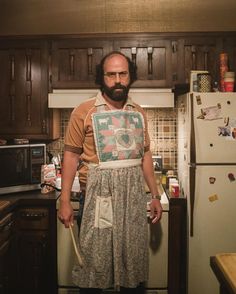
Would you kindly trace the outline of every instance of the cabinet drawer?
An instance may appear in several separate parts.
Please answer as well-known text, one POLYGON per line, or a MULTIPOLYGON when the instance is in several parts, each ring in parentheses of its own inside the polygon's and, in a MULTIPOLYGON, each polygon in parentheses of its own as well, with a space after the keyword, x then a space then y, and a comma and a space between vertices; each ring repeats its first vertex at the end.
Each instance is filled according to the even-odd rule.
POLYGON ((49 216, 48 209, 46 208, 42 208, 38 207, 36 208, 30 208, 20 209, 18 212, 18 223, 19 229, 31 229, 29 230, 36 229, 48 229, 49 223, 49 216))
POLYGON ((5 216, 5 217, 0 220, 0 246, 9 238, 13 230, 13 226, 14 222, 13 213, 10 213, 5 216))

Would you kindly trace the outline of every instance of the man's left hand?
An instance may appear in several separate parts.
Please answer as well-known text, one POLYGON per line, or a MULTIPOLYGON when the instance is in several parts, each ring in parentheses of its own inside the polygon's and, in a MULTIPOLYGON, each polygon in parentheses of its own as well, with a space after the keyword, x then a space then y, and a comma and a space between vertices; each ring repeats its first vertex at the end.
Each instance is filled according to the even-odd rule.
POLYGON ((152 220, 152 222, 153 224, 157 222, 161 219, 162 213, 163 210, 161 205, 160 200, 156 199, 152 199, 150 203, 150 217, 152 220))

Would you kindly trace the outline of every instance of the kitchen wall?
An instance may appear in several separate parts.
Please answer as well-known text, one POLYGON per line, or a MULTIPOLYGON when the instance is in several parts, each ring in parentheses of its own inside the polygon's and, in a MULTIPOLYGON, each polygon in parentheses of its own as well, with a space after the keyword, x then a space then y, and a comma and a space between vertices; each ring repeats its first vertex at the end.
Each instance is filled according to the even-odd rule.
POLYGON ((122 0, 118 1, 108 0, 34 0, 0 0, 0 35, 16 35, 39 34, 68 34, 91 33, 155 32, 220 31, 232 31, 236 29, 236 20, 235 16, 236 6, 235 0, 173 0, 122 0))
MULTIPOLYGON (((151 150, 154 155, 161 155, 163 159, 163 168, 168 169, 176 169, 177 165, 177 154, 176 131, 176 110, 172 108, 161 108, 157 109, 151 108, 153 109, 145 109, 147 115, 148 121, 149 132, 151 141, 151 150)), ((72 109, 62 109, 61 112, 61 121, 60 123, 61 135, 60 139, 48 145, 48 151, 54 154, 58 153, 63 157, 64 137, 66 129, 72 109)))

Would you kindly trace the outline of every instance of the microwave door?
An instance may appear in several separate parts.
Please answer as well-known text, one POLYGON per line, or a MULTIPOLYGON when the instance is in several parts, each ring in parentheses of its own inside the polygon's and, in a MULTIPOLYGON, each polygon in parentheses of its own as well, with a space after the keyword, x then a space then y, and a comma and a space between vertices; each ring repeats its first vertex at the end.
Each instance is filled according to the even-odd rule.
POLYGON ((29 148, 25 147, 26 148, 11 148, 1 149, 0 156, 0 163, 1 167, 0 172, 0 187, 3 187, 21 185, 28 184, 30 176, 30 167, 28 166, 30 153, 29 155, 29 148))

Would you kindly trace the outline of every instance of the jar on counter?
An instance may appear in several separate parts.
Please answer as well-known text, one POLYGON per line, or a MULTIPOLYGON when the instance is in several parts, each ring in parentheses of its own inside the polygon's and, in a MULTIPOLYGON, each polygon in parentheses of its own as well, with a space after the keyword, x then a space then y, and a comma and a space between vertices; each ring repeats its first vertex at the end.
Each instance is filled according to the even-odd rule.
POLYGON ((235 73, 233 72, 225 72, 224 75, 224 86, 225 92, 233 92, 234 90, 235 77, 235 73))
POLYGON ((169 170, 168 172, 167 170, 166 179, 166 188, 169 189, 169 184, 171 179, 176 179, 177 181, 177 176, 175 175, 173 170, 169 170))

